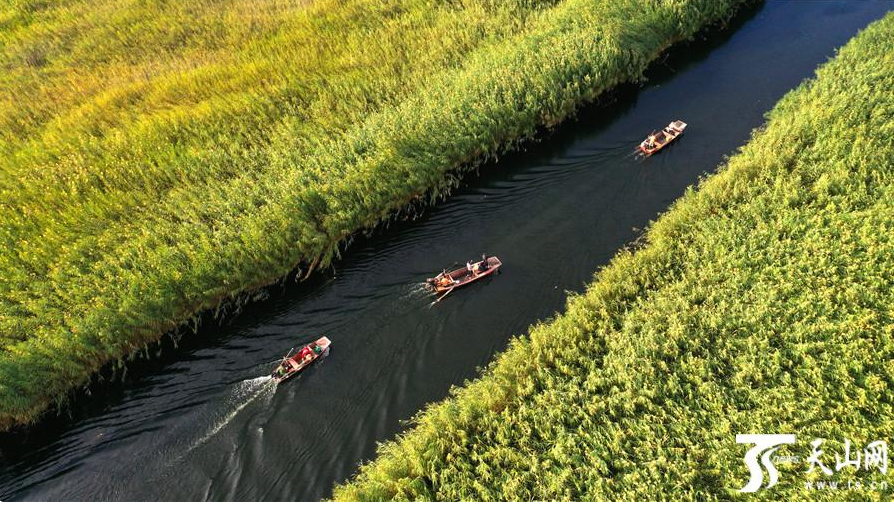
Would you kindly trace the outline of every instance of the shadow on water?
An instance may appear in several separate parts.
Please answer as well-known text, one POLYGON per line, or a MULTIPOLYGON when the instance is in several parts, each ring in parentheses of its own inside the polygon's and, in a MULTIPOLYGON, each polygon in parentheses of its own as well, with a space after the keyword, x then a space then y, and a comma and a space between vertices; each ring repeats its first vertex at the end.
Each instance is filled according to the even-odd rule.
POLYGON ((461 384, 505 347, 509 337, 526 331, 528 325, 563 308, 566 290, 578 290, 622 247, 704 173, 712 170, 763 121, 763 113, 872 19, 880 17, 890 3, 772 3, 748 6, 723 30, 711 30, 673 49, 646 73, 646 86, 622 85, 554 131, 466 177, 452 197, 423 212, 414 222, 396 221, 369 237, 359 236, 333 269, 299 284, 291 282, 269 288, 269 299, 247 305, 240 315, 206 325, 174 346, 169 338, 150 350, 152 357, 130 362, 124 380, 91 385, 92 395, 77 395, 69 413, 0 437, 0 499, 85 500, 227 499, 274 500, 319 499, 356 470, 357 462, 374 457, 376 442, 393 436, 420 407, 444 397, 451 385, 461 384), (483 251, 498 254, 504 262, 504 275, 463 289, 432 308, 418 282, 452 263, 478 257, 483 251), (300 377, 274 388, 264 378, 283 352, 324 333, 333 340, 332 354, 300 377), (686 136, 659 156, 641 162, 628 156, 642 136, 678 116, 691 124, 686 136))

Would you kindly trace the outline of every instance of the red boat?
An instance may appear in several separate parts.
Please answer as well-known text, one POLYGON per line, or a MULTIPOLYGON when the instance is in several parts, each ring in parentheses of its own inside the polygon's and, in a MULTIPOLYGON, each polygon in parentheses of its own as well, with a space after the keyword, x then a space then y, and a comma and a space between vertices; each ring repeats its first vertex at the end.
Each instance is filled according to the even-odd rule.
POLYGON ((676 120, 672 122, 660 132, 654 134, 654 132, 641 143, 638 148, 645 156, 649 156, 654 153, 662 149, 681 135, 688 125, 682 121, 676 120))
POLYGON ((277 383, 287 380, 299 372, 306 368, 320 357, 328 353, 331 342, 328 338, 324 336, 311 343, 306 345, 293 355, 284 357, 277 368, 276 368, 270 377, 277 383))
POLYGON ((444 271, 436 277, 427 279, 427 281, 432 287, 437 294, 444 294, 490 275, 499 271, 502 264, 498 257, 492 256, 471 265, 471 272, 468 267, 464 267, 448 272, 444 271))

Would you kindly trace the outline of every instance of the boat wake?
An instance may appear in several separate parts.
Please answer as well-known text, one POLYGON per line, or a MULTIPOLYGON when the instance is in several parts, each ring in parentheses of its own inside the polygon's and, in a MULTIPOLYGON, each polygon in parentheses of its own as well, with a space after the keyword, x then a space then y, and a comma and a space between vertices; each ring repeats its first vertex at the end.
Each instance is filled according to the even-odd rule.
POLYGON ((236 384, 227 401, 227 410, 218 420, 211 429, 200 438, 195 441, 187 450, 184 455, 189 453, 206 442, 218 433, 246 407, 251 403, 260 397, 265 395, 269 397, 275 392, 276 383, 271 380, 271 376, 265 375, 255 378, 244 380, 236 384))
POLYGON ((403 301, 421 300, 430 298, 432 294, 432 291, 429 284, 424 282, 420 283, 414 283, 408 286, 400 298, 403 301))

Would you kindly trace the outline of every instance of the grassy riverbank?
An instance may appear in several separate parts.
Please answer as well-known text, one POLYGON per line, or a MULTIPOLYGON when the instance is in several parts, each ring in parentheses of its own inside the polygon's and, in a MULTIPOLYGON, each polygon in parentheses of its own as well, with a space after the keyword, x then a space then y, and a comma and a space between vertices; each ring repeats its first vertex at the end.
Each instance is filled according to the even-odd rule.
POLYGON ((870 490, 871 484, 891 480, 875 469, 845 467, 830 477, 808 467, 812 439, 824 437, 822 462, 834 472, 837 454, 844 460, 844 439, 852 441, 851 455, 877 439, 891 443, 894 426, 894 93, 894 13, 863 31, 817 72, 817 77, 785 96, 769 115, 768 124, 720 170, 682 198, 648 230, 643 248, 619 254, 595 279, 586 292, 569 300, 565 313, 532 328, 528 336, 517 337, 482 376, 418 415, 414 428, 379 449, 379 455, 353 481, 336 489, 335 499, 527 500, 532 499, 644 500, 767 499, 889 499, 891 491, 870 490), (734 442, 738 433, 793 433, 798 441, 776 453, 799 457, 798 463, 779 463, 779 484, 750 496, 737 492, 749 479, 743 457, 747 447, 734 442), (819 492, 805 489, 805 480, 837 481, 841 490, 819 492), (848 480, 863 482, 863 489, 843 490, 848 480))
POLYGON ((667 46, 731 15, 738 0, 618 1, 603 0, 434 2, 421 0, 361 1, 282 1, 92 2, 69 0, 51 3, 24 1, 0 9, 0 91, 0 389, 0 428, 32 420, 107 363, 118 362, 201 311, 280 278, 299 265, 307 271, 327 266, 351 233, 374 225, 422 196, 444 194, 456 180, 455 169, 496 154, 543 126, 553 126, 608 88, 636 78, 667 46))

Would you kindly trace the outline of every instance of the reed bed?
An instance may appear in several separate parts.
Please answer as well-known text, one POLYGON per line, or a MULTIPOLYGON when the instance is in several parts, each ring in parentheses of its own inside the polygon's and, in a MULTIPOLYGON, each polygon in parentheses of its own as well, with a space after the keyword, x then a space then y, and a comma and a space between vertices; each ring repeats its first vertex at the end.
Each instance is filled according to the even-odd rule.
POLYGON ((638 79, 648 64, 668 46, 730 16, 738 0, 468 0, 448 2, 425 0, 218 0, 150 1, 20 0, 0 8, 0 314, 0 428, 30 422, 108 363, 119 363, 204 310, 236 305, 254 290, 301 268, 305 273, 327 267, 353 233, 369 229, 410 204, 446 194, 463 170, 568 117, 580 106, 618 83, 638 79))
POLYGON ((889 500, 891 492, 889 479, 876 468, 836 468, 836 457, 843 461, 876 439, 889 442, 894 428, 894 93, 894 12, 865 29, 817 71, 816 77, 786 95, 768 115, 767 124, 715 174, 699 183, 650 226, 639 249, 619 253, 582 294, 569 298, 565 312, 517 337, 480 378, 454 390, 447 400, 429 406, 414 418, 414 427, 378 449, 378 457, 333 493, 336 500, 889 500), (743 459, 747 446, 735 444, 739 433, 796 434, 797 442, 776 452, 801 459, 796 462, 777 462, 779 484, 751 495, 738 492, 750 478, 743 459), (816 438, 822 438, 820 461, 835 474, 829 478, 807 460, 816 438), (837 489, 809 490, 807 481, 835 481, 837 489), (845 439, 852 441, 851 454, 845 451, 845 439))

